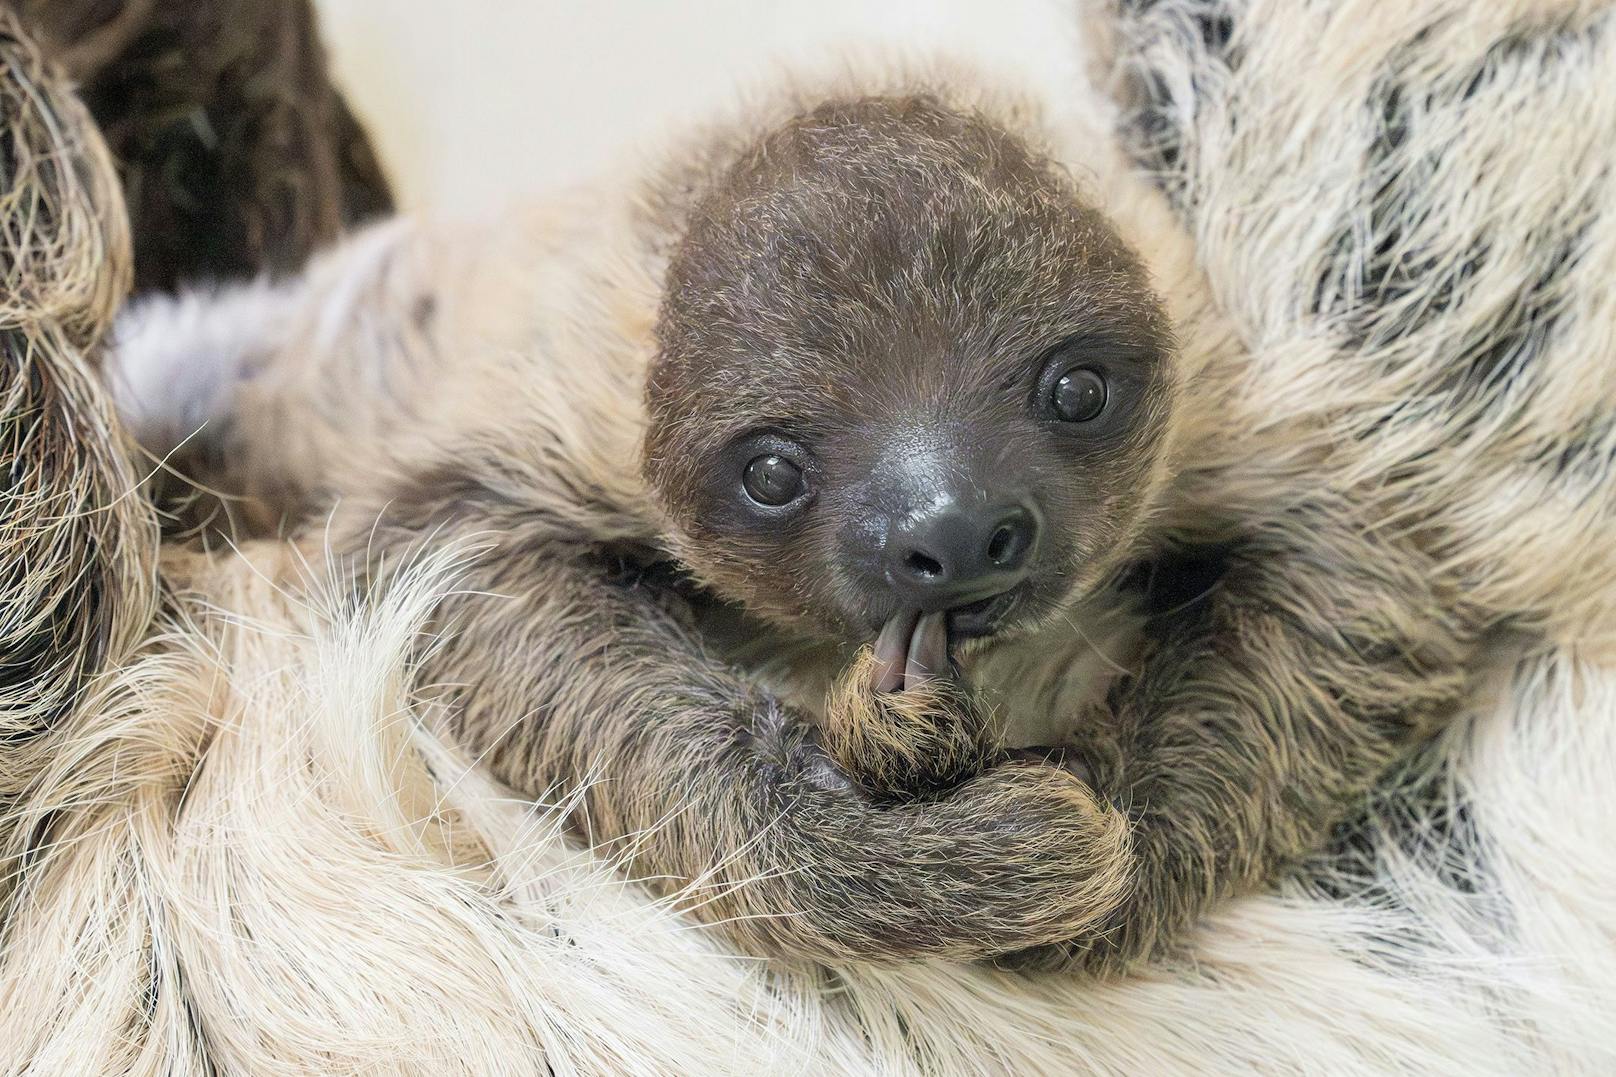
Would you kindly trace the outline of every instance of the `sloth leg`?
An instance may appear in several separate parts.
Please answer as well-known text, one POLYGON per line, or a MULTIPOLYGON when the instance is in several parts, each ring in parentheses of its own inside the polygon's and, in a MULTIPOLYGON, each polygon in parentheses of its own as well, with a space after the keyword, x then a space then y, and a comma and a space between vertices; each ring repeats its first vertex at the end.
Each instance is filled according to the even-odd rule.
MULTIPOLYGON (((836 961, 936 957, 974 959, 1056 941, 1095 927, 1122 898, 1127 881, 1110 869, 1128 860, 1122 816, 1070 776, 1053 768, 1008 762, 967 780, 943 796, 895 803, 871 800, 844 777, 818 745, 812 724, 708 657, 650 589, 621 582, 587 555, 547 537, 509 537, 486 558, 441 612, 440 637, 425 656, 421 683, 445 685, 440 700, 460 741, 502 780, 535 798, 579 794, 573 822, 585 837, 654 885, 683 893, 696 915, 719 922, 743 945, 766 954, 836 961)), ((412 522, 399 537, 421 534, 412 522)))
POLYGON ((1123 744, 1121 772, 1102 791, 1127 808, 1131 841, 1118 853, 1130 861, 1113 869, 1136 880, 1133 890, 1096 931, 1080 934, 1059 947, 1017 957, 1020 965, 1081 967, 1111 973, 1160 951, 1216 901, 1264 885, 1291 862, 1323 845, 1329 831, 1390 765, 1438 729, 1456 710, 1468 685, 1465 668, 1477 640, 1479 616, 1465 616, 1463 605, 1419 552, 1378 542, 1339 505, 1311 507, 1267 523, 1234 553, 1230 570, 1195 616, 1168 627, 1137 678, 1120 683, 1109 701, 1123 744))

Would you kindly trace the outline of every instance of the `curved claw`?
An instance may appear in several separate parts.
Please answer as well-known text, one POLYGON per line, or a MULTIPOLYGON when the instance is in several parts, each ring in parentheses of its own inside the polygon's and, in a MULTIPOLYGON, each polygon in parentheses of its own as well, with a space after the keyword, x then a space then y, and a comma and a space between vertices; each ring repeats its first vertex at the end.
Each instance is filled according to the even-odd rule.
POLYGON ((872 647, 874 658, 871 674, 871 687, 877 693, 891 693, 912 690, 949 673, 947 614, 940 612, 925 614, 910 610, 894 614, 883 627, 872 647))
POLYGON ((948 645, 946 614, 939 612, 924 615, 919 620, 910 638, 904 674, 904 690, 917 688, 935 677, 946 675, 948 668, 948 645))
POLYGON ((905 685, 907 656, 919 617, 917 611, 905 611, 895 615, 885 623, 873 646, 874 662, 872 669, 872 687, 876 693, 888 693, 902 690, 905 685))

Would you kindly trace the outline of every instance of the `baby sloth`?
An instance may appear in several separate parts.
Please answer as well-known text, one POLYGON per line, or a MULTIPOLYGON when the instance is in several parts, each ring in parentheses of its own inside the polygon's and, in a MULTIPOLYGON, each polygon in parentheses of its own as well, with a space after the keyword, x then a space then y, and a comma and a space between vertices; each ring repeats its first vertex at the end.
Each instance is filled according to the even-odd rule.
POLYGON ((1173 398, 1172 330, 1137 258, 1100 212, 1077 196, 1069 179, 1002 128, 921 100, 874 99, 823 107, 766 135, 697 203, 667 272, 649 384, 645 472, 671 524, 674 553, 710 588, 792 633, 814 632, 853 644, 873 640, 873 653, 834 697, 825 730, 839 759, 870 791, 897 794, 949 784, 982 767, 988 730, 974 708, 958 714, 959 693, 927 681, 950 672, 950 648, 1008 640, 1059 615, 1136 555, 1143 520, 1167 474, 1160 465, 1173 398))
POLYGON ((1158 953, 1215 901, 1262 885, 1321 842, 1358 796, 1453 709, 1474 635, 1417 550, 1334 488, 1193 294, 1177 297, 1171 318, 1144 268, 1193 291, 1182 239, 1096 131, 1076 140, 1114 219, 1063 171, 1029 110, 938 82, 793 99, 679 148, 663 168, 479 230, 388 225, 356 240, 295 283, 136 312, 124 326, 120 395, 148 447, 167 453, 205 419, 179 464, 258 506, 263 520, 299 516, 382 576, 424 541, 481 544, 464 586, 445 601, 421 670, 448 727, 502 779, 527 794, 577 791, 576 827, 661 886, 697 883, 695 910, 763 952, 820 959, 996 958, 1111 972, 1158 953), (1180 550, 1216 550, 1219 569, 1150 627, 1145 658, 1098 703, 1087 683, 1088 630, 1134 565, 1180 550), (995 746, 992 706, 1083 738, 1081 769, 1010 757, 995 746), (804 688, 825 643, 860 647, 824 698, 804 688))

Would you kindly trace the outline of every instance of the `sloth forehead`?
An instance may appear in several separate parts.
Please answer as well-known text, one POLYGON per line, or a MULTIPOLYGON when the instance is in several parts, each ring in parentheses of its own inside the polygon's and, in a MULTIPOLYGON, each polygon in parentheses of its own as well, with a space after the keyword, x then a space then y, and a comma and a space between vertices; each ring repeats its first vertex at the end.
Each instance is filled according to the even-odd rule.
POLYGON ((1106 245, 1079 241, 1103 223, 1084 209, 1064 177, 1012 136, 983 120, 950 112, 922 99, 874 99, 822 107, 778 129, 745 154, 698 204, 670 274, 670 290, 689 302, 756 310, 778 297, 798 306, 818 299, 924 303, 939 286, 962 292, 1018 286, 1038 273, 1106 245))
POLYGON ((735 392, 768 392, 784 364, 808 364, 805 377, 856 381, 875 363, 886 386, 951 365, 961 376, 975 368, 985 379, 1000 375, 993 363, 1024 361, 1025 354, 1082 332, 1140 337, 1158 332, 1153 300, 1137 261, 1100 212, 1085 203, 1067 177, 1014 136, 982 118, 949 111, 927 98, 870 98, 821 106, 765 136, 700 200, 670 267, 658 326, 659 368, 676 368, 687 391, 699 385, 735 392))
POLYGON ((982 118, 949 111, 926 98, 876 98, 823 105, 759 139, 698 202, 668 267, 646 400, 650 422, 644 451, 660 486, 696 485, 701 459, 741 433, 771 427, 837 444, 899 417, 1017 427, 1045 358, 1071 338, 1101 341, 1142 355, 1167 356, 1171 333, 1139 261, 1107 220, 1062 173, 1012 134, 982 118))

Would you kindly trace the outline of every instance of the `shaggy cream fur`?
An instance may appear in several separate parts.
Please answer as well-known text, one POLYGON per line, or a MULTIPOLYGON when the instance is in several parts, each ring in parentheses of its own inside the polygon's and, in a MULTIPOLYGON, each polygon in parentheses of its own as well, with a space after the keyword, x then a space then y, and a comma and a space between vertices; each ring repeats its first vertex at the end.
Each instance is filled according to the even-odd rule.
MULTIPOLYGON (((1610 664, 1612 428, 1601 427, 1616 376, 1607 270, 1615 268, 1616 18, 1605 4, 1293 3, 1129 2, 1099 68, 1129 73, 1119 120, 1139 158, 1161 172, 1219 302, 1254 352, 1253 377, 1295 387, 1276 398, 1300 411, 1387 390, 1378 363, 1407 349, 1474 350, 1487 369, 1467 424, 1422 426, 1418 403, 1444 386, 1403 385, 1410 421, 1350 433, 1390 438, 1385 459, 1451 452, 1453 468, 1431 469, 1429 499, 1453 506, 1447 546, 1489 604, 1529 612, 1520 635, 1498 640, 1491 689, 1430 751, 1385 788, 1339 845, 1279 893, 1231 904, 1201 928, 1189 960, 1119 984, 1014 975, 972 967, 786 969, 744 959, 561 838, 557 810, 506 797, 440 739, 407 693, 410 645, 467 550, 440 550, 382 591, 353 598, 313 547, 265 544, 213 559, 171 550, 164 566, 174 597, 144 653, 95 685, 45 768, 7 815, 0 858, 27 850, 28 864, 0 935, 0 1071, 23 1073, 751 1073, 1607 1072, 1616 1066, 1616 876, 1608 777, 1616 766, 1616 664, 1610 664), (1560 328, 1528 352, 1515 336, 1552 317, 1560 328), (1381 175, 1359 168, 1389 129, 1381 175)), ((1112 106, 1084 90, 1070 104, 1092 124, 1112 106)))
MULTIPOLYGON (((158 650, 125 670, 96 704, 97 720, 56 760, 30 821, 67 804, 73 816, 31 874, 10 923, 0 1001, 0 1048, 10 1071, 41 1073, 289 1072, 532 1073, 544 1060, 559 1073, 976 1072, 1596 1072, 1611 1060, 1612 870, 1605 848, 1608 773, 1616 754, 1616 677, 1565 650, 1537 649, 1504 660, 1502 694, 1442 742, 1452 782, 1420 821, 1431 821, 1451 799, 1469 805, 1470 840, 1407 848, 1391 841, 1378 864, 1376 903, 1334 900, 1303 884, 1230 907, 1202 929, 1194 963, 1112 986, 943 965, 893 969, 783 970, 740 958, 559 838, 554 814, 500 795, 420 724, 401 688, 413 629, 454 575, 452 551, 357 609, 307 586, 310 570, 271 546, 219 567, 169 560, 171 573, 199 572, 158 650)), ((1410 801, 1389 793, 1372 826, 1388 835, 1408 832, 1410 801)))

